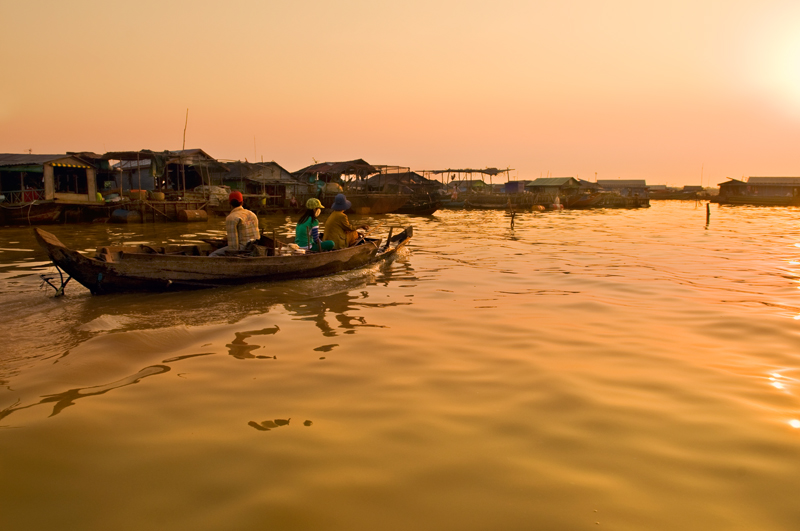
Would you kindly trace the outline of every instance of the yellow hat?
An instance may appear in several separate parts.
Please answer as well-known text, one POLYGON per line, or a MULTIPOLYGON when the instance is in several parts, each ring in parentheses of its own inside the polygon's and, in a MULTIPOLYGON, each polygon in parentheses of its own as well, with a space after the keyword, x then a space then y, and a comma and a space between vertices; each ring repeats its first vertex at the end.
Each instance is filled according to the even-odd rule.
POLYGON ((322 209, 324 208, 321 202, 316 198, 311 198, 307 200, 306 205, 307 209, 313 210, 314 209, 322 209))

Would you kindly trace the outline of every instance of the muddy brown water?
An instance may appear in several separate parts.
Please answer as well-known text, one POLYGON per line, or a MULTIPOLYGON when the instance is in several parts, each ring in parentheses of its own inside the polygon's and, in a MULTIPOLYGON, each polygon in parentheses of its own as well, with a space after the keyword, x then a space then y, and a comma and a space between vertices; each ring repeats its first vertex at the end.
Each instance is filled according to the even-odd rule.
MULTIPOLYGON (((507 213, 488 211, 441 211, 431 217, 382 216, 361 219, 386 231, 412 222, 416 234, 408 250, 391 264, 323 278, 176 293, 94 296, 71 282, 64 297, 54 300, 37 275, 52 269, 27 228, 0 228, 0 305, 4 322, 0 366, 0 516, 3 530, 66 529, 484 530, 488 529, 745 530, 794 530, 800 521, 800 388, 799 209, 713 206, 708 226, 704 203, 665 201, 646 209, 517 213, 513 231, 507 213)), ((54 226, 51 230, 70 246, 91 250, 101 243, 190 241, 223 234, 221 219, 198 224, 54 226)), ((290 229, 289 218, 262 218, 262 226, 290 229)))

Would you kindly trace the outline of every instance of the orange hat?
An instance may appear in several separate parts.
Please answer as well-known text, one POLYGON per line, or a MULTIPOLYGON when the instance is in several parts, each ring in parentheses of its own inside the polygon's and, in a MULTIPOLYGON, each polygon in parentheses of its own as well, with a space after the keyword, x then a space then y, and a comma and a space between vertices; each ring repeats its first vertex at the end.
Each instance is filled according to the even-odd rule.
POLYGON ((229 201, 235 200, 239 202, 239 203, 243 203, 243 197, 241 192, 237 191, 233 191, 229 196, 229 201))

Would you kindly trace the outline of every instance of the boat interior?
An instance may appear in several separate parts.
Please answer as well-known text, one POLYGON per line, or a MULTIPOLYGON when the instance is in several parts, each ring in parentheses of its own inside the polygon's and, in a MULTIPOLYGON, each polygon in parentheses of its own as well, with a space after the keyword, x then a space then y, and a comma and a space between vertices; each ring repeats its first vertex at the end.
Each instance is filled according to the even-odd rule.
MULTIPOLYGON (((226 245, 226 239, 202 239, 203 243, 175 245, 164 245, 160 246, 140 244, 134 245, 104 246, 98 247, 95 255, 96 259, 108 262, 118 261, 126 254, 201 256, 207 256, 212 252, 226 245)), ((250 244, 246 250, 233 253, 227 253, 228 256, 276 256, 276 241, 263 234, 258 241, 250 244)), ((368 243, 372 243, 379 247, 381 242, 381 238, 362 238, 354 245, 362 245, 368 243)), ((277 253, 281 255, 281 250, 292 245, 292 241, 285 241, 277 240, 277 253)), ((398 238, 392 238, 392 241, 398 241, 398 238)))

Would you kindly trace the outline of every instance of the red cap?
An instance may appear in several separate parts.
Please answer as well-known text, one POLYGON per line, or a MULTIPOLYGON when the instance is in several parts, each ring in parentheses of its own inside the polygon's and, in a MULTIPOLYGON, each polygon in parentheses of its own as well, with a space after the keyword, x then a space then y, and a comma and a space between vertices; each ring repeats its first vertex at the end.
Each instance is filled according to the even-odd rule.
POLYGON ((243 197, 241 192, 237 191, 233 191, 229 196, 229 201, 235 200, 239 202, 239 203, 243 203, 243 197))

